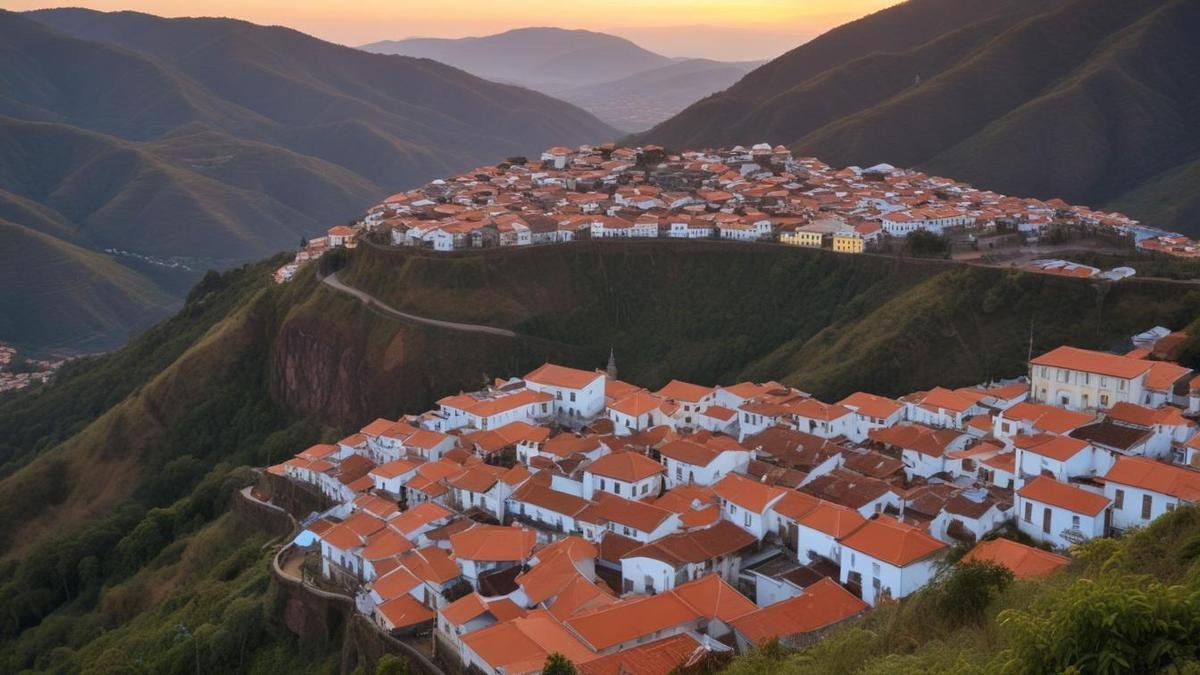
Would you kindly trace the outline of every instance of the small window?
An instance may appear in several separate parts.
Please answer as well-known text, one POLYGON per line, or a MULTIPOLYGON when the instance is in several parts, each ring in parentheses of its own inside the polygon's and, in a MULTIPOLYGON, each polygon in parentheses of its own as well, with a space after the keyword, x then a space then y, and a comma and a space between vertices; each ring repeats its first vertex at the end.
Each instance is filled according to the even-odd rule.
POLYGON ((1080 527, 1080 516, 1076 515, 1072 515, 1072 529, 1078 530, 1080 527))
POLYGON ((1151 516, 1152 506, 1152 496, 1147 494, 1143 496, 1142 505, 1141 518, 1144 520, 1149 520, 1151 516))
POLYGON ((1125 493, 1123 489, 1117 489, 1115 492, 1114 504, 1115 508, 1119 509, 1123 509, 1123 505, 1125 493))
POLYGON ((750 512, 747 511, 744 517, 744 523, 747 527, 751 526, 751 516, 750 512))

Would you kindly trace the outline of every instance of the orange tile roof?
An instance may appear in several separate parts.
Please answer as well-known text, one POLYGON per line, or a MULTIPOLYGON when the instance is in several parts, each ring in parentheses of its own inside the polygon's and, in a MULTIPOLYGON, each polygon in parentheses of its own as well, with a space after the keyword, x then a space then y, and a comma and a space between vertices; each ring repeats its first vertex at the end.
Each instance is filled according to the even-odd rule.
POLYGON ((1123 356, 1066 346, 1062 346, 1035 358, 1031 361, 1032 365, 1055 367, 1092 373, 1125 379, 1132 379, 1148 371, 1151 365, 1148 361, 1132 359, 1123 356))
POLYGON ((553 489, 549 486, 529 481, 514 492, 511 497, 515 500, 531 504, 564 515, 573 516, 579 513, 589 506, 589 502, 575 495, 553 489))
POLYGON ((367 545, 362 552, 362 558, 373 561, 396 556, 413 548, 413 544, 401 534, 390 528, 386 528, 371 535, 367 545))
POLYGON ((424 622, 433 620, 435 616, 432 611, 408 595, 402 595, 377 606, 376 609, 394 629, 418 624, 424 622))
POLYGON ((865 612, 869 606, 830 578, 824 578, 808 587, 799 595, 756 610, 735 620, 732 625, 735 630, 757 646, 774 639, 815 632, 865 612))
POLYGON ((1006 567, 1019 579, 1035 578, 1045 576, 1070 562, 1067 557, 1022 544, 1008 539, 999 538, 980 542, 962 557, 962 562, 987 561, 1006 567))
POLYGON ((714 392, 713 388, 681 381, 677 380, 672 380, 655 393, 662 398, 667 398, 690 403, 695 403, 700 401, 714 392))
POLYGON ((524 379, 541 385, 572 389, 582 389, 597 379, 604 377, 601 373, 576 369, 547 363, 525 375, 524 379))
POLYGON ((524 591, 530 602, 536 604, 547 601, 556 596, 571 582, 581 574, 570 556, 561 553, 550 555, 531 567, 528 572, 516 576, 516 582, 524 591))
POLYGON ((1090 447, 1088 442, 1068 436, 1054 436, 1046 440, 1035 443, 1030 447, 1026 448, 1026 451, 1060 461, 1066 461, 1090 447))
POLYGON ((1102 495, 1084 490, 1055 480, 1044 476, 1039 476, 1028 483, 1017 492, 1018 496, 1065 509, 1072 512, 1093 516, 1105 509, 1111 501, 1102 495))
POLYGON ((675 587, 671 592, 678 596, 694 609, 699 615, 709 619, 718 619, 728 624, 738 618, 756 609, 756 605, 731 586, 719 574, 710 574, 675 587))
POLYGON ((487 525, 480 524, 468 530, 451 535, 450 540, 452 550, 456 558, 478 561, 493 561, 522 562, 528 559, 536 542, 536 533, 532 530, 523 528, 487 525))
POLYGON ((417 464, 402 459, 392 461, 378 466, 370 471, 370 475, 374 475, 386 479, 394 478, 414 470, 417 468, 417 464))
POLYGON ((419 579, 402 566, 376 579, 371 584, 371 589, 385 601, 395 598, 407 593, 422 583, 419 579))
POLYGON ((652 532, 675 513, 646 502, 631 500, 605 492, 599 492, 595 495, 593 504, 576 516, 586 522, 600 522, 609 521, 628 526, 643 532, 652 532))
POLYGON ((629 597, 607 607, 578 614, 566 620, 565 624, 571 629, 593 650, 601 651, 623 643, 679 626, 688 625, 700 618, 699 612, 676 595, 668 592, 649 597, 641 596, 629 597))
POLYGON ((493 669, 508 672, 537 672, 549 654, 557 651, 578 666, 593 660, 597 656, 548 612, 538 609, 520 617, 475 631, 463 636, 463 642, 493 669))
POLYGON ((586 471, 599 475, 627 482, 636 482, 665 472, 665 468, 660 464, 637 452, 627 451, 609 453, 601 457, 587 466, 586 471))
POLYGON ((821 500, 809 494, 796 491, 787 491, 783 498, 774 504, 772 508, 778 514, 797 522, 821 504, 821 500))
POLYGON ((903 404, 892 399, 863 392, 857 392, 839 401, 839 405, 857 410, 863 416, 881 419, 886 418, 903 408, 903 404))
POLYGON ((932 537, 920 529, 900 522, 888 516, 880 515, 867 522, 842 540, 843 546, 850 548, 887 563, 902 567, 922 559, 947 548, 945 544, 932 537))
POLYGON ((1021 402, 1000 413, 1005 420, 1024 421, 1029 423, 1038 429, 1059 434, 1063 434, 1090 423, 1096 419, 1095 415, 1087 413, 1073 411, 1037 403, 1021 402))
POLYGON ((699 563, 730 555, 758 542, 755 536, 727 520, 720 520, 710 527, 668 535, 634 549, 624 554, 621 558, 644 557, 661 561, 677 568, 687 563, 699 563))
POLYGON ((1192 370, 1166 361, 1151 362, 1151 369, 1145 381, 1145 388, 1164 391, 1171 389, 1178 381, 1192 373, 1192 370))
POLYGON ((678 672, 685 672, 682 668, 694 654, 708 652, 692 636, 684 632, 675 635, 631 648, 583 664, 578 667, 579 675, 628 675, 632 673, 639 675, 667 675, 678 672))
POLYGON ((430 525, 437 521, 450 517, 454 513, 442 505, 433 502, 424 502, 403 512, 397 517, 389 521, 389 527, 407 536, 423 526, 430 525))
POLYGON ((1189 502, 1200 500, 1200 473, 1191 469, 1165 463, 1142 457, 1119 456, 1104 478, 1105 481, 1143 489, 1170 496, 1189 502))
POLYGON ((612 410, 630 416, 636 417, 652 411, 659 407, 663 402, 661 398, 644 390, 640 390, 618 400, 608 406, 612 410))
POLYGON ((461 573, 457 565, 447 551, 436 546, 429 546, 406 553, 399 559, 401 564, 415 576, 423 581, 442 584, 459 577, 461 573))
POLYGON ((779 487, 766 485, 743 477, 737 474, 730 473, 712 486, 715 493, 724 500, 735 504, 752 512, 762 514, 776 500, 786 494, 786 489, 779 487))

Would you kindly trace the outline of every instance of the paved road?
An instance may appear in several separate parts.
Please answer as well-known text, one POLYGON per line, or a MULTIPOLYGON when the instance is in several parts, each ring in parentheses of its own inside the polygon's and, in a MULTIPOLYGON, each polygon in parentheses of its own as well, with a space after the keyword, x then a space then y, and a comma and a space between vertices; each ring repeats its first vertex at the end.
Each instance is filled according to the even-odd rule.
POLYGON ((322 278, 323 283, 337 291, 354 296, 368 306, 377 309, 386 315, 399 320, 413 323, 466 332, 483 333, 512 338, 523 337, 514 331, 490 326, 447 321, 420 316, 400 311, 381 301, 368 293, 348 285, 340 280, 335 272, 322 278))

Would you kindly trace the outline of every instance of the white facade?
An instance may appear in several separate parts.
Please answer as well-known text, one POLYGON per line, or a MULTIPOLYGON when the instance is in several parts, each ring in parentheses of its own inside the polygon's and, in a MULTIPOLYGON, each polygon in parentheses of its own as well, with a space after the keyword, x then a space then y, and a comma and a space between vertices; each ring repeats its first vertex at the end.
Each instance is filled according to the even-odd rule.
POLYGON ((1048 543, 1059 548, 1066 548, 1077 542, 1103 536, 1105 535, 1105 520, 1107 509, 1101 510, 1098 514, 1092 515, 1076 513, 1067 509, 1024 497, 1018 494, 1016 498, 1015 513, 1019 530, 1038 541, 1048 543))
POLYGON ((928 584, 936 574, 939 557, 933 556, 921 559, 902 567, 891 564, 844 545, 840 553, 840 582, 846 584, 854 573, 861 581, 861 593, 863 601, 874 607, 883 596, 898 599, 909 595, 928 584))

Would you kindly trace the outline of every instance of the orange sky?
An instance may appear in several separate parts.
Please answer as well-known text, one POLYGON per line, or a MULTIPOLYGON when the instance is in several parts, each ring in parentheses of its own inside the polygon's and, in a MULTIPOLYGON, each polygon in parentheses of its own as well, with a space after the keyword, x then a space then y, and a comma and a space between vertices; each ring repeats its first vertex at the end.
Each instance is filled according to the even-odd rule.
POLYGON ((421 0, 182 0, 74 0, 54 3, 35 0, 6 0, 4 7, 15 11, 58 6, 81 6, 104 10, 130 9, 166 16, 228 16, 265 24, 281 24, 336 42, 353 45, 383 39, 423 36, 456 37, 487 34, 530 25, 589 29, 622 34, 651 49, 673 56, 685 55, 751 59, 772 57, 824 30, 892 4, 899 0, 455 0, 446 3, 421 0))

